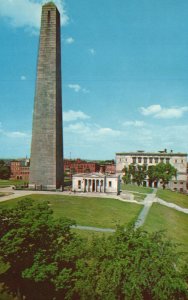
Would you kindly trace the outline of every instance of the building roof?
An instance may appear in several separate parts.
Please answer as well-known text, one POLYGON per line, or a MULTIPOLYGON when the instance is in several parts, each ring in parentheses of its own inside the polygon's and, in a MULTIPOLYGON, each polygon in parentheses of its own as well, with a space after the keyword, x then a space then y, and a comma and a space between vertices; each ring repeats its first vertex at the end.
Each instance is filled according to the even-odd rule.
POLYGON ((105 174, 97 172, 92 172, 94 173, 82 173, 74 174, 73 177, 77 177, 90 178, 96 178, 94 179, 103 178, 116 178, 120 175, 112 174, 105 174))
POLYGON ((135 152, 124 152, 116 153, 116 155, 129 156, 127 155, 132 156, 166 156, 170 157, 175 156, 186 156, 187 158, 187 153, 173 152, 167 152, 163 151, 155 152, 150 152, 139 151, 135 152))

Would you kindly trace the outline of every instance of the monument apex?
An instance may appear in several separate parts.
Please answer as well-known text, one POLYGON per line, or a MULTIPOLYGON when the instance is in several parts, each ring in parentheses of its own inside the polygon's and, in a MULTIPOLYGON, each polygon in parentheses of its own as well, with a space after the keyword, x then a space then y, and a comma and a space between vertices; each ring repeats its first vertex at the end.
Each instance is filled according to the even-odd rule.
POLYGON ((39 49, 38 55, 37 74, 33 118, 32 140, 31 147, 31 159, 29 184, 30 188, 45 189, 49 190, 59 188, 63 185, 63 147, 62 124, 62 107, 61 74, 61 49, 60 26, 60 15, 57 8, 53 2, 50 2, 43 5, 42 10, 39 49))

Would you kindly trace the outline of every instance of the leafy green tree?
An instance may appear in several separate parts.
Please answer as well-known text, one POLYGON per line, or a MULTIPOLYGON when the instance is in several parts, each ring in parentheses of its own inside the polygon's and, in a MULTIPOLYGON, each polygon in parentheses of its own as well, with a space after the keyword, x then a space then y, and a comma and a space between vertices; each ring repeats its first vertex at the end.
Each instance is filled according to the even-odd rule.
POLYGON ((170 163, 159 163, 158 165, 152 166, 148 168, 148 173, 147 173, 149 178, 152 182, 155 181, 159 182, 160 180, 164 189, 166 186, 173 177, 176 177, 177 173, 176 167, 175 169, 170 163))
POLYGON ((148 166, 147 174, 149 182, 152 184, 153 182, 158 181, 157 175, 156 172, 156 166, 152 165, 153 166, 148 166))
POLYGON ((87 241, 72 233, 71 226, 76 223, 67 219, 54 219, 52 211, 47 202, 37 202, 28 198, 18 203, 16 207, 0 211, 0 255, 5 263, 9 263, 8 277, 15 290, 15 295, 26 296, 26 300, 59 300, 96 299, 100 300, 123 299, 130 300, 134 299, 143 300, 186 300, 188 296, 186 279, 188 273, 186 267, 180 265, 179 261, 180 257, 174 245, 165 237, 164 233, 160 232, 150 234, 140 229, 136 229, 130 225, 125 232, 124 228, 118 227, 116 233, 110 236, 100 238, 95 236, 87 241))
POLYGON ((132 183, 131 182, 131 173, 129 171, 128 167, 125 166, 122 171, 124 172, 124 175, 122 177, 123 182, 126 184, 132 183))
POLYGON ((123 172, 125 172, 125 175, 121 178, 123 179, 125 183, 131 183, 129 182, 136 183, 138 186, 141 185, 146 178, 147 174, 147 170, 145 165, 139 165, 131 164, 127 167, 124 167, 123 172))
MULTIPOLYGON (((3 209, 0 213, 0 255, 4 263, 9 263, 8 277, 18 285, 15 289, 20 289, 23 284, 23 278, 29 279, 31 288, 34 283, 38 283, 38 288, 43 296, 38 299, 52 299, 57 285, 59 273, 62 272, 68 276, 74 263, 73 252, 76 249, 74 235, 70 230, 70 226, 75 224, 74 222, 67 219, 54 219, 50 208, 47 202, 36 202, 28 198, 18 203, 17 208, 7 209, 3 209), (45 293, 43 284, 46 284, 46 289, 51 291, 43 298, 45 293)), ((66 290, 67 288, 67 283, 63 283, 66 290)), ((30 290, 33 296, 35 289, 30 290)))
POLYGON ((4 161, 2 160, 0 160, 0 179, 9 179, 11 174, 10 167, 6 165, 4 161))
POLYGON ((173 244, 167 240, 162 232, 150 234, 141 230, 136 230, 130 227, 125 231, 120 227, 115 234, 116 235, 101 239, 94 239, 91 244, 90 249, 85 257, 79 260, 77 264, 77 279, 75 285, 75 289, 82 299, 123 299, 130 300, 134 299, 141 300, 147 300, 151 299, 160 300, 170 300, 184 299, 188 296, 187 289, 187 285, 184 277, 178 268, 178 256, 175 251, 173 244))

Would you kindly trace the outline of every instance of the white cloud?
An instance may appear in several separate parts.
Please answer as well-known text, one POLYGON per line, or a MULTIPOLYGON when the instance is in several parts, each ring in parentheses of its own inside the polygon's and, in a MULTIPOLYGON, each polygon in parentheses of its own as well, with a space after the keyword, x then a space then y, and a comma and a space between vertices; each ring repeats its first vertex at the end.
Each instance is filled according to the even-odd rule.
POLYGON ((76 111, 70 110, 67 112, 63 112, 63 119, 65 122, 74 121, 80 119, 88 119, 91 117, 85 114, 85 113, 81 111, 76 111))
POLYGON ((66 44, 70 44, 74 43, 74 39, 71 37, 67 38, 66 37, 65 42, 66 44))
POLYGON ((156 118, 179 118, 183 116, 184 112, 187 112, 188 111, 188 107, 181 107, 177 108, 165 108, 160 111, 160 112, 155 115, 156 118))
POLYGON ((12 132, 4 132, 4 135, 8 136, 6 137, 15 138, 24 138, 29 137, 31 136, 26 133, 18 131, 14 131, 12 132))
MULTIPOLYGON (((36 29, 40 28, 41 9, 41 5, 45 2, 41 0, 42 1, 22 0, 0 0, 0 17, 2 17, 6 18, 13 27, 23 27, 30 28, 33 33, 33 30, 36 34, 36 29)), ((64 2, 63 4, 61 0, 56 0, 54 1, 58 8, 61 14, 61 25, 65 25, 67 24, 69 19, 67 15, 64 6, 64 2)))
POLYGON ((139 127, 143 127, 145 124, 145 122, 136 120, 132 121, 127 121, 123 122, 123 124, 121 125, 126 126, 139 127))
POLYGON ((115 137, 120 135, 122 133, 118 130, 115 130, 107 127, 105 128, 99 126, 99 125, 91 123, 77 122, 79 123, 69 124, 66 128, 65 126, 65 131, 66 133, 70 133, 78 135, 82 136, 81 137, 85 142, 93 140, 97 141, 102 140, 105 144, 105 140, 102 139, 104 138, 110 138, 115 137))
POLYGON ((82 91, 84 93, 89 93, 89 90, 85 89, 87 88, 83 88, 78 84, 68 84, 68 86, 69 88, 75 90, 73 91, 78 92, 82 91))
POLYGON ((165 119, 174 118, 178 118, 182 117, 184 113, 188 111, 188 107, 187 106, 183 107, 179 107, 163 108, 159 105, 152 105, 150 106, 145 108, 143 107, 140 108, 140 111, 142 115, 148 116, 150 115, 156 118, 161 118, 165 119))
POLYGON ((159 105, 152 105, 146 108, 142 107, 141 106, 140 110, 142 114, 146 116, 149 115, 153 115, 161 111, 161 106, 159 105))
POLYGON ((23 81, 27 80, 26 79, 26 76, 24 75, 23 75, 19 78, 23 81))
POLYGON ((81 86, 78 84, 68 84, 68 86, 69 88, 74 90, 75 92, 79 92, 81 90, 81 86))
POLYGON ((96 50, 92 48, 91 49, 90 47, 89 52, 91 55, 95 55, 96 54, 96 50))

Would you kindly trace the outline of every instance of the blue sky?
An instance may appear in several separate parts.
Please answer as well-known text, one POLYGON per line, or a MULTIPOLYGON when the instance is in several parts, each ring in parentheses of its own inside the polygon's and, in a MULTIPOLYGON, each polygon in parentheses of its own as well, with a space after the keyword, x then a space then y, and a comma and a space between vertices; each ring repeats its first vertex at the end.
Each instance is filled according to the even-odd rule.
MULTIPOLYGON (((62 20, 62 61, 63 95, 64 133, 64 154, 65 158, 106 159, 114 159, 116 152, 134 151, 138 150, 157 151, 165 148, 179 152, 187 152, 188 148, 188 35, 188 0, 97 0, 93 1, 81 0, 68 0, 64 1, 56 0, 55 2, 61 12, 62 20)), ((35 83, 41 7, 41 3, 48 2, 37 0, 0 0, 0 154, 0 158, 30 156, 30 150, 35 83)))

